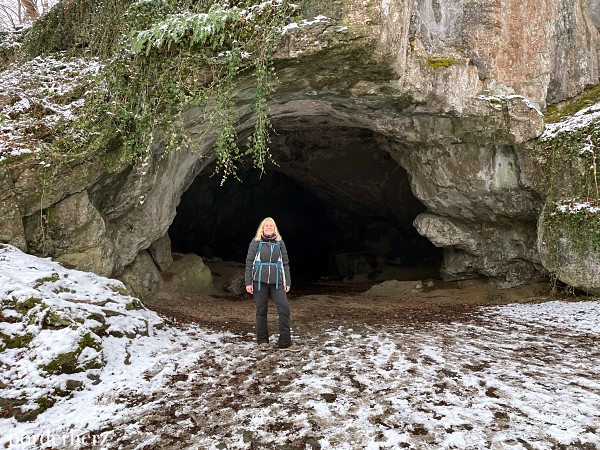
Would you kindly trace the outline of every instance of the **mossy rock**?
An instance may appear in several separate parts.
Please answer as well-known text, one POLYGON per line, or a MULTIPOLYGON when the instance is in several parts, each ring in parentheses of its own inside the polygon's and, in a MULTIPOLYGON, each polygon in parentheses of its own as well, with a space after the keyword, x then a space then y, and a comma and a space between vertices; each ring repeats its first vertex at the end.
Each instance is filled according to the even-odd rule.
POLYGON ((54 405, 55 401, 52 397, 44 396, 46 397, 41 397, 35 400, 36 408, 32 409, 27 408, 24 411, 21 407, 29 402, 25 399, 0 398, 0 415, 5 418, 11 417, 20 422, 34 421, 37 417, 37 416, 54 405))
POLYGON ((108 286, 110 290, 120 295, 124 296, 128 295, 128 292, 125 286, 114 285, 112 284, 108 286))
POLYGON ((0 347, 3 351, 6 348, 12 349, 17 348, 22 348, 27 347, 33 338, 33 336, 31 333, 27 333, 20 335, 12 336, 6 335, 0 332, 0 340, 2 343, 3 348, 0 347))
POLYGON ((556 104, 548 106, 545 115, 545 119, 546 123, 551 123, 560 122, 565 117, 573 114, 596 103, 600 100, 600 84, 585 90, 584 92, 577 96, 566 101, 556 104))
POLYGON ((47 312, 42 322, 42 328, 47 329, 56 329, 65 328, 74 324, 74 320, 63 311, 55 309, 52 309, 47 312))
POLYGON ((97 322, 100 324, 97 326, 89 326, 89 329, 97 335, 100 336, 104 335, 109 325, 106 322, 105 316, 99 313, 93 313, 87 316, 87 320, 92 320, 97 322))
POLYGON ((427 61, 429 67, 433 69, 446 68, 458 64, 459 61, 455 59, 451 58, 429 58, 427 61))
POLYGON ((22 300, 18 300, 13 297, 13 300, 9 304, 19 313, 23 315, 27 313, 31 309, 38 305, 42 305, 42 307, 45 307, 42 302, 40 298, 33 297, 22 300))
POLYGON ((99 352, 101 351, 101 346, 100 342, 92 337, 90 333, 86 333, 79 341, 77 349, 71 352, 63 353, 56 356, 52 361, 47 364, 40 365, 39 368, 50 374, 60 374, 64 373, 69 374, 80 372, 84 370, 93 369, 102 367, 102 363, 98 361, 93 360, 82 366, 79 363, 79 358, 84 348, 89 347, 99 352))
POLYGON ((50 374, 59 374, 64 373, 71 374, 79 371, 78 363, 78 359, 81 349, 76 351, 60 354, 53 359, 49 364, 40 365, 39 368, 45 371, 50 374))
POLYGON ((128 302, 126 305, 126 310, 130 311, 133 310, 137 310, 144 309, 144 305, 143 304, 139 299, 133 297, 132 301, 128 302))
POLYGON ((24 399, 0 398, 0 416, 5 418, 10 417, 14 417, 17 421, 33 420, 31 419, 26 419, 23 414, 20 407, 21 406, 28 402, 24 399))
POLYGON ((559 280, 573 287, 594 295, 600 295, 600 214, 591 215, 556 212, 552 207, 548 205, 540 217, 538 229, 538 249, 544 266, 559 280))
POLYGON ((25 411, 20 411, 20 413, 14 415, 15 419, 21 422, 30 421, 34 421, 37 417, 37 416, 53 406, 57 400, 49 396, 46 396, 35 399, 34 403, 38 406, 34 409, 29 409, 25 411))
POLYGON ((60 278, 60 277, 57 273, 54 273, 50 276, 41 278, 37 280, 33 287, 36 289, 46 283, 57 282, 60 278))
POLYGON ((71 395, 73 391, 82 390, 84 386, 84 382, 79 380, 68 379, 65 383, 64 388, 60 388, 55 391, 55 395, 61 397, 67 397, 71 395))

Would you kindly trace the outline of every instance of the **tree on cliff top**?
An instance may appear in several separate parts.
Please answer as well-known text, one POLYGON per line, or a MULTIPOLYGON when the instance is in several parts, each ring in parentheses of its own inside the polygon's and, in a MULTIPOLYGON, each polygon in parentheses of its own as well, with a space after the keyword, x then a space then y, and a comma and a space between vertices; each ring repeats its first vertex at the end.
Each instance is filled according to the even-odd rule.
POLYGON ((48 11, 56 2, 56 0, 0 0, 0 30, 5 30, 14 29, 32 22, 48 11))

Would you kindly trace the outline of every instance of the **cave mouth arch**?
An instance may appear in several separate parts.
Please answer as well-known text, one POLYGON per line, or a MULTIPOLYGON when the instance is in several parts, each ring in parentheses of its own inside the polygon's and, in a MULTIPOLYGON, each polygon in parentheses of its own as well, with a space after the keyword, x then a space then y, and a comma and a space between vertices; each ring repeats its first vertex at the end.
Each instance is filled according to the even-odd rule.
MULTIPOLYGON (((209 175, 212 169, 208 167, 197 176, 182 196, 169 232, 173 252, 194 253, 206 258, 216 258, 244 263, 248 246, 260 221, 267 216, 274 218, 287 245, 295 287, 312 283, 319 279, 351 279, 359 275, 364 279, 374 279, 393 266, 396 279, 401 278, 398 268, 421 268, 421 272, 438 279, 443 252, 415 230, 413 220, 427 208, 412 194, 408 173, 381 148, 374 132, 365 128, 323 123, 319 126, 314 123, 291 130, 279 130, 274 134, 271 148, 277 165, 270 164, 262 175, 255 169, 243 169, 238 172, 239 180, 229 179, 220 187, 220 177, 209 175)), ((405 279, 415 279, 407 272, 405 279)))

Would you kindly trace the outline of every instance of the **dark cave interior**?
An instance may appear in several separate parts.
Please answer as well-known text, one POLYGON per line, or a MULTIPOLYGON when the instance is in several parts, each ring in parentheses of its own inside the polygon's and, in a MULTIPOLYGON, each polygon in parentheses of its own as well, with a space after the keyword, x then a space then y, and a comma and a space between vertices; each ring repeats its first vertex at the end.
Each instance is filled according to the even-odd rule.
POLYGON ((241 262, 245 261, 248 245, 262 219, 268 216, 274 218, 287 247, 294 280, 312 281, 322 278, 350 278, 359 273, 375 272, 387 266, 440 268, 443 252, 417 233, 412 223, 416 216, 427 209, 412 193, 408 173, 377 146, 375 137, 370 130, 337 126, 318 130, 308 128, 278 133, 274 138, 273 153, 278 165, 270 165, 262 175, 256 168, 238 171, 239 180, 229 179, 220 187, 220 177, 202 174, 196 178, 182 197, 169 232, 173 251, 180 253, 195 253, 203 257, 241 262))

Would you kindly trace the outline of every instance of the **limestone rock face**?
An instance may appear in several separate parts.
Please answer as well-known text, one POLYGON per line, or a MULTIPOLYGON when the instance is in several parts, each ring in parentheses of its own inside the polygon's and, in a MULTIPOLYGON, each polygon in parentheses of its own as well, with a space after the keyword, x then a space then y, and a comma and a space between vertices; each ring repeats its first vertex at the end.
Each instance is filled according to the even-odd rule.
MULTIPOLYGON (((489 277, 500 283, 513 284, 537 278, 545 272, 537 250, 537 221, 544 199, 527 178, 536 170, 534 161, 523 157, 529 143, 544 131, 543 111, 547 104, 566 99, 599 82, 600 3, 596 0, 453 0, 339 1, 314 0, 305 9, 314 19, 286 32, 275 54, 278 79, 273 92, 269 112, 274 128, 272 153, 279 166, 271 167, 304 187, 327 205, 344 205, 330 208, 335 226, 351 228, 347 215, 358 213, 379 217, 389 215, 400 221, 426 210, 415 222, 416 229, 444 251, 444 275, 449 278, 489 277)), ((212 171, 214 136, 206 132, 205 111, 189 107, 180 118, 190 138, 189 146, 164 156, 160 138, 155 141, 150 158, 137 166, 109 167, 104 160, 74 164, 40 183, 42 171, 39 167, 12 168, 0 174, 0 240, 40 254, 54 256, 71 265, 105 275, 122 276, 139 295, 146 295, 160 284, 157 266, 163 271, 171 264, 165 236, 175 217, 180 200, 196 177, 208 177, 212 171)), ((250 135, 254 119, 250 113, 254 91, 252 78, 242 79, 237 97, 240 140, 250 135)))
MULTIPOLYGON (((583 222, 576 227, 563 227, 558 232, 549 230, 544 224, 545 212, 540 215, 538 231, 537 247, 543 264, 555 274, 558 279, 574 287, 595 295, 600 295, 600 255, 584 236, 595 234, 593 230, 582 229, 583 222)), ((597 222, 590 225, 597 226, 597 222)))
POLYGON ((112 237, 118 250, 116 270, 119 270, 132 262, 141 250, 148 249, 152 243, 165 235, 176 213, 176 207, 182 194, 199 171, 200 162, 197 154, 183 149, 162 158, 124 171, 110 178, 105 179, 102 184, 92 185, 90 195, 98 205, 101 213, 111 224, 114 231, 112 237))
POLYGON ((72 195, 39 213, 26 217, 26 235, 31 249, 39 253, 51 255, 70 266, 83 270, 91 271, 104 276, 112 275, 115 267, 116 254, 106 221, 90 201, 86 190, 72 195))
POLYGON ((470 223, 426 213, 420 215, 415 221, 415 226, 420 233, 426 236, 437 246, 447 248, 444 263, 444 275, 450 279, 462 279, 484 275, 497 281, 501 287, 511 287, 519 284, 524 280, 534 280, 544 272, 535 247, 536 239, 535 228, 528 224, 515 221, 503 226, 492 223, 470 223))
POLYGON ((586 0, 585 4, 589 18, 596 28, 600 28, 600 0, 586 0))
POLYGON ((540 107, 570 97, 579 92, 584 86, 598 83, 598 30, 596 26, 598 14, 598 5, 596 1, 574 0, 530 0, 499 2, 492 0, 471 1, 467 0, 417 0, 413 11, 410 31, 432 57, 452 58, 458 56, 467 58, 475 71, 483 89, 499 93, 513 93, 525 96, 540 107))
POLYGON ((0 242, 10 243, 21 250, 26 251, 27 247, 23 223, 19 207, 16 201, 15 195, 12 183, 7 177, 3 176, 0 179, 0 242))

